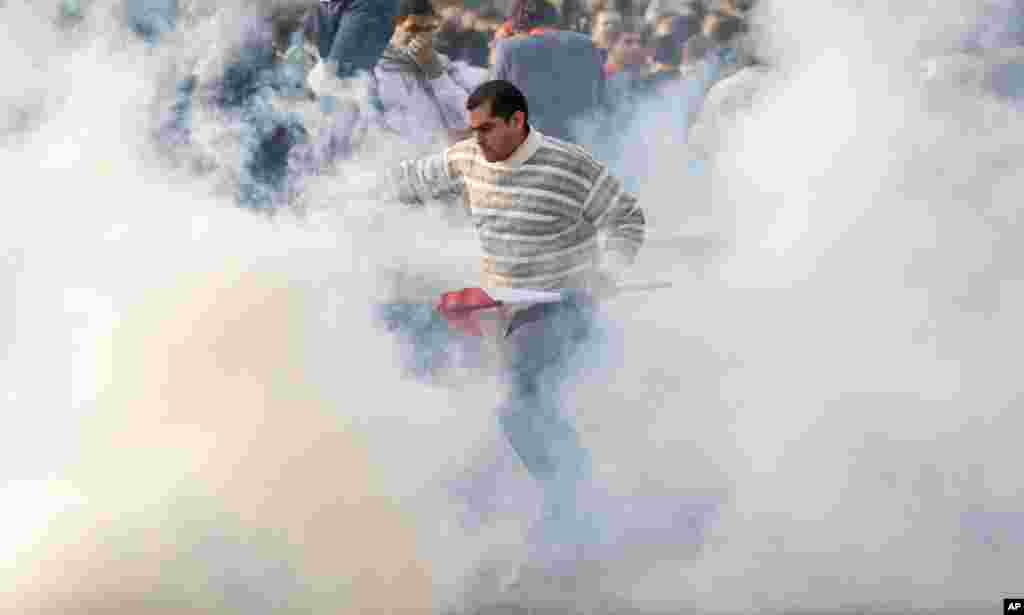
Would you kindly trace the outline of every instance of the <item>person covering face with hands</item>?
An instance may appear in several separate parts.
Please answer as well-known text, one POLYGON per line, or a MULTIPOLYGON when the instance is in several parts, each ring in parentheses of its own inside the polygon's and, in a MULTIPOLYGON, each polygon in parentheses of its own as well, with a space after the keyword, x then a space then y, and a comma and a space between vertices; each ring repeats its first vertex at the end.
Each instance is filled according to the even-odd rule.
POLYGON ((440 138, 448 138, 450 143, 469 135, 465 105, 472 89, 486 78, 486 70, 472 67, 463 62, 454 62, 434 49, 434 36, 439 26, 439 21, 429 0, 402 0, 395 23, 395 33, 374 70, 374 74, 380 108, 380 119, 384 127, 417 145, 434 146, 440 138))

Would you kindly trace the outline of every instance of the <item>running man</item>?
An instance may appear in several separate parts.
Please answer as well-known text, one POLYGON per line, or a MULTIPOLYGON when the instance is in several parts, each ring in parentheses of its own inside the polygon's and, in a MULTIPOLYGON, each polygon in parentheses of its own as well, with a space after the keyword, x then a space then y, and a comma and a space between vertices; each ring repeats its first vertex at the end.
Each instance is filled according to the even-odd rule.
POLYGON ((595 308, 593 298, 612 288, 624 269, 632 264, 644 239, 645 218, 634 197, 623 190, 622 183, 583 148, 539 133, 530 126, 527 99, 512 83, 498 80, 481 84, 468 98, 469 125, 474 135, 433 156, 402 163, 388 175, 388 197, 411 206, 454 194, 465 195, 483 249, 483 287, 568 291, 563 302, 534 306, 530 319, 507 338, 505 372, 510 391, 498 413, 504 434, 534 479, 542 485, 545 499, 545 517, 539 528, 538 542, 556 561, 571 562, 586 541, 587 521, 576 505, 577 489, 590 473, 590 462, 572 423, 560 409, 561 387, 587 342, 593 340, 595 308))

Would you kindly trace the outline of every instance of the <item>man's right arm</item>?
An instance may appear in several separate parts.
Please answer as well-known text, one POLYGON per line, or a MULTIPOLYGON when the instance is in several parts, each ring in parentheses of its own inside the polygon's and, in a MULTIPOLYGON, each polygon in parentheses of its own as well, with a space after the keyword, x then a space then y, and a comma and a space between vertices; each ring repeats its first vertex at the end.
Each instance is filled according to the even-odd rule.
POLYGON ((431 200, 439 199, 460 194, 464 189, 464 183, 459 169, 449 161, 450 148, 433 156, 403 162, 386 173, 385 184, 382 188, 387 197, 407 205, 421 205, 431 200))

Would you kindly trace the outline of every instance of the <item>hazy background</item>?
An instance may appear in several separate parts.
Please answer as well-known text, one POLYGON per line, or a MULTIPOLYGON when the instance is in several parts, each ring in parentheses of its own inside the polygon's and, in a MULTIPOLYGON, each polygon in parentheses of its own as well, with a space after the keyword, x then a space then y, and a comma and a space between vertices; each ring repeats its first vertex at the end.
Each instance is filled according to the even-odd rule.
MULTIPOLYGON (((0 3, 0 120, 6 220, 0 225, 3 364, 0 374, 1 604, 12 613, 422 612, 465 603, 478 565, 517 565, 537 493, 500 438, 492 411, 502 391, 488 376, 476 375, 458 389, 425 386, 401 377, 394 341, 371 322, 372 303, 388 292, 381 268, 399 263, 458 287, 476 284, 473 238, 434 214, 323 212, 305 220, 259 218, 213 196, 207 184, 156 164, 147 140, 157 79, 184 52, 174 40, 152 51, 115 28, 98 26, 69 39, 52 28, 45 3, 0 3), (467 493, 489 486, 499 506, 466 530, 467 493)), ((992 8, 980 2, 764 2, 758 18, 763 54, 777 70, 778 85, 730 124, 712 172, 699 179, 661 173, 647 177, 640 195, 656 237, 699 234, 701 239, 643 252, 635 277, 673 280, 674 288, 610 304, 609 338, 574 406, 604 489, 634 504, 634 520, 686 499, 717 504, 698 550, 671 531, 609 551, 606 587, 639 608, 723 612, 949 609, 989 613, 1004 597, 1023 594, 1024 512, 1020 453, 1021 229, 1021 114, 1012 104, 980 90, 924 83, 920 49, 947 50, 993 18, 992 8)), ((329 206, 353 175, 376 169, 356 163, 313 190, 329 206)), ((660 144, 655 157, 683 156, 678 144, 660 144)))

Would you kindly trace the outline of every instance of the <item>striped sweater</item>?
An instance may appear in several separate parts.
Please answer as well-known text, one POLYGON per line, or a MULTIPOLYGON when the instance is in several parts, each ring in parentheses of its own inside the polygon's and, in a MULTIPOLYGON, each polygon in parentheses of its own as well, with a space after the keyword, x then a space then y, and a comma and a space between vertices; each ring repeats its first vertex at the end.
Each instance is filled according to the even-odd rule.
POLYGON ((487 163, 474 139, 463 140, 439 154, 403 163, 390 174, 398 201, 411 205, 464 192, 483 250, 483 284, 489 287, 556 289, 586 286, 589 275, 602 268, 614 274, 633 261, 643 241, 645 218, 634 197, 624 192, 620 181, 581 147, 545 136, 532 129, 526 141, 506 161, 487 163))

